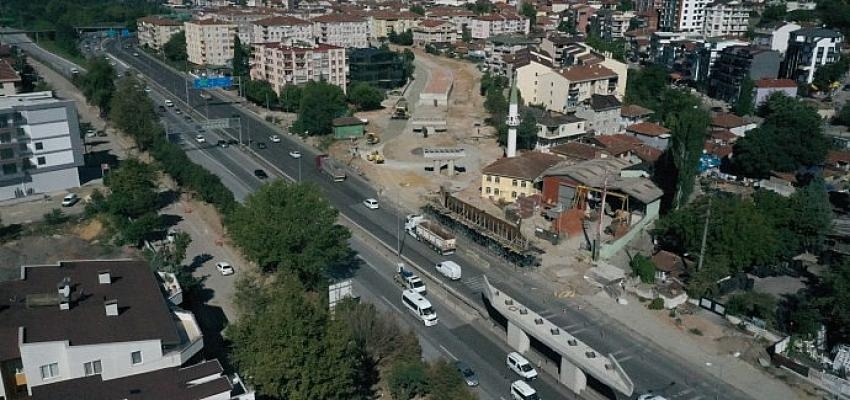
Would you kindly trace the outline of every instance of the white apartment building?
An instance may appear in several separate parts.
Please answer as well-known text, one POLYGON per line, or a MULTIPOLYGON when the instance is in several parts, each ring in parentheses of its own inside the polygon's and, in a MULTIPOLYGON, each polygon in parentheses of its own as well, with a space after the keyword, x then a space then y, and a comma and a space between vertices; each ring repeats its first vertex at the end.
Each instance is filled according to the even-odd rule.
POLYGON ((429 19, 420 22, 418 26, 413 29, 413 41, 415 46, 424 46, 428 44, 442 44, 453 43, 458 37, 454 24, 448 21, 429 19))
POLYGON ((310 81, 317 81, 322 80, 340 87, 345 93, 347 86, 347 61, 345 48, 326 44, 320 44, 312 46, 294 47, 279 43, 254 44, 252 64, 250 74, 252 79, 268 81, 279 95, 286 85, 303 85, 310 81))
POLYGON ((475 16, 475 13, 463 7, 451 7, 439 6, 439 7, 426 8, 426 17, 430 19, 435 19, 447 21, 453 23, 458 34, 462 33, 463 29, 471 26, 472 20, 475 16))
POLYGON ((83 153, 83 145, 79 131, 79 122, 74 101, 54 99, 51 91, 19 94, 0 97, 0 200, 22 197, 31 195, 62 191, 80 186, 78 167, 84 166, 83 153))
POLYGON ((801 25, 791 22, 780 22, 764 27, 756 27, 754 31, 756 35, 752 43, 758 46, 765 47, 783 54, 787 51, 788 45, 788 41, 791 32, 801 29, 801 25))
POLYGON ((13 95, 17 94, 21 86, 22 82, 21 76, 18 73, 9 63, 6 59, 0 58, 0 97, 13 95))
POLYGON ((224 7, 200 13, 203 19, 215 19, 219 21, 226 22, 236 25, 236 30, 242 44, 250 44, 253 37, 254 31, 253 22, 272 17, 283 15, 284 9, 278 9, 258 8, 248 7, 244 8, 236 7, 224 7))
POLYGON ((702 30, 703 35, 710 37, 728 36, 741 37, 747 33, 749 21, 749 16, 752 11, 752 6, 739 0, 724 0, 707 4, 704 10, 704 20, 702 30))
POLYGON ((362 17, 345 14, 328 14, 312 18, 313 28, 313 35, 319 43, 346 48, 362 48, 369 47, 368 41, 370 33, 368 21, 362 17))
POLYGON ((424 17, 418 14, 408 11, 380 10, 366 12, 370 33, 370 39, 377 39, 386 38, 390 32, 401 33, 415 28, 424 17))
POLYGON ((251 44, 285 42, 298 42, 311 43, 314 41, 313 36, 313 25, 308 21, 289 16, 276 16, 252 22, 253 34, 251 44))
POLYGON ((581 65, 564 68, 552 68, 532 60, 528 65, 517 68, 517 86, 523 98, 529 104, 541 105, 547 110, 562 113, 568 113, 576 110, 580 104, 590 101, 592 95, 612 95, 621 97, 619 90, 625 86, 626 76, 620 77, 617 72, 601 64, 581 65))
POLYGON ((237 25, 213 19, 205 19, 185 22, 188 61, 196 65, 221 66, 227 65, 231 62, 234 52, 234 38, 237 33, 237 25))
POLYGON ((843 44, 843 36, 840 32, 823 28, 802 28, 790 33, 782 73, 783 77, 802 83, 812 83, 816 70, 823 65, 833 63, 839 60, 841 48, 843 44))
POLYGON ((623 39, 629 27, 631 19, 635 17, 635 13, 631 11, 600 10, 591 18, 593 19, 592 26, 602 39, 609 40, 623 39))
POLYGON ((493 36, 509 34, 519 34, 528 35, 530 28, 530 24, 529 19, 512 12, 504 11, 500 13, 496 13, 474 17, 471 20, 471 37, 474 39, 487 39, 493 36))
POLYGON ((40 266, 21 266, 20 279, 0 283, 0 358, 0 398, 57 399, 61 398, 114 399, 126 398, 133 389, 146 389, 145 398, 185 398, 183 391, 197 391, 200 399, 229 399, 232 387, 228 378, 221 376, 221 368, 216 361, 185 368, 179 368, 203 349, 203 335, 192 313, 169 307, 161 291, 161 284, 145 261, 111 261, 72 261, 40 266), (168 393, 174 388, 181 391, 168 393))
POLYGON ((172 36, 184 30, 182 22, 174 20, 152 17, 142 17, 137 22, 137 33, 140 45, 148 47, 157 51, 170 40, 172 36))
POLYGON ((662 0, 662 7, 660 13, 659 25, 660 29, 679 32, 701 32, 703 26, 705 14, 704 13, 705 6, 711 2, 710 0, 662 0))

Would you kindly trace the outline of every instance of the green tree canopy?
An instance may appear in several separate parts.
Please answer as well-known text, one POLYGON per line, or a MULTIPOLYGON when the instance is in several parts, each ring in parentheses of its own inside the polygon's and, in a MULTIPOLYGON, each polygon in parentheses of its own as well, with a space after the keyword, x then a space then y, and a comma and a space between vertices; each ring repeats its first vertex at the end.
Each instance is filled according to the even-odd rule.
POLYGON ((749 77, 745 77, 741 84, 740 91, 737 101, 735 102, 734 109, 735 114, 742 116, 752 115, 754 108, 754 82, 749 77))
POLYGON ((650 284, 655 282, 655 266, 651 259, 641 254, 636 254, 630 261, 630 266, 634 275, 638 277, 644 283, 648 283, 650 284))
POLYGON ((132 137, 141 150, 145 151, 152 147, 156 140, 161 140, 164 135, 164 129, 159 123, 159 118, 156 114, 152 101, 141 88, 139 82, 131 77, 125 77, 120 80, 114 96, 111 98, 109 117, 117 127, 132 137))
POLYGON ((350 236, 349 230, 335 223, 339 212, 332 207, 316 186, 309 184, 290 184, 277 180, 262 187, 247 197, 243 206, 236 209, 230 219, 229 229, 234 241, 242 250, 246 256, 265 269, 279 271, 283 274, 296 276, 308 287, 316 287, 323 282, 327 270, 346 260, 349 255, 347 240, 350 236))
POLYGON ((264 107, 268 106, 270 107, 278 102, 278 96, 268 81, 262 80, 245 80, 245 87, 244 91, 246 99, 252 102, 252 103, 260 105, 264 107))
POLYGON ((349 87, 348 92, 348 99, 357 109, 362 111, 371 110, 375 110, 381 108, 381 102, 385 99, 385 95, 383 91, 364 82, 356 82, 349 87))
POLYGON ((97 107, 104 112, 109 112, 109 107, 115 88, 114 82, 115 72, 109 62, 100 57, 90 60, 87 73, 81 77, 81 85, 82 91, 89 103, 97 107))
POLYGON ((181 31, 175 34, 163 45, 162 49, 164 57, 167 59, 174 62, 185 62, 188 58, 187 53, 185 31, 181 31))
POLYGON ((529 23, 532 28, 536 26, 537 11, 534 5, 530 2, 522 2, 520 10, 520 15, 521 15, 529 19, 529 23))
POLYGON ((131 158, 122 162, 119 168, 113 170, 106 176, 105 183, 111 193, 108 198, 108 211, 112 214, 125 218, 137 218, 147 213, 154 212, 157 208, 157 196, 155 181, 155 172, 150 166, 136 159, 131 158))
POLYGON ((419 15, 425 15, 425 8, 418 4, 413 4, 409 9, 410 11, 419 15))
POLYGON ((346 115, 347 110, 345 95, 340 87, 324 82, 311 82, 306 84, 302 92, 301 102, 297 119, 293 126, 294 131, 304 133, 309 132, 310 135, 322 135, 332 133, 332 119, 346 115))
POLYGON ((284 86, 279 96, 279 101, 283 110, 289 112, 294 112, 299 110, 301 102, 303 89, 299 86, 290 84, 285 86, 284 86))
POLYGON ((232 72, 233 76, 244 76, 248 74, 249 68, 249 51, 247 47, 243 45, 238 35, 234 35, 232 66, 232 72))

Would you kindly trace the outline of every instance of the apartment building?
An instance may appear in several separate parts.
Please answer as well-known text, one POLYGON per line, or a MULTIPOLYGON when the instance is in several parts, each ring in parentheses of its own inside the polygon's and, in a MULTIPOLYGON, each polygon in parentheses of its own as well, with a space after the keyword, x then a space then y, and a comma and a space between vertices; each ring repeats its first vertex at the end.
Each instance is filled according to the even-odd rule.
POLYGON ((471 26, 473 16, 475 18, 475 13, 463 7, 445 7, 441 6, 437 7, 427 8, 425 16, 429 19, 436 19, 451 22, 455 27, 455 31, 459 34, 464 31, 462 30, 471 26))
POLYGON ((276 10, 264 8, 246 7, 223 7, 202 12, 202 19, 213 19, 232 24, 236 26, 236 33, 243 44, 250 44, 254 34, 254 27, 253 22, 276 16, 282 16, 284 10, 276 10))
POLYGON ((229 379, 221 375, 221 367, 216 361, 206 362, 189 368, 179 368, 203 349, 203 335, 192 313, 177 309, 170 309, 161 291, 161 284, 146 262, 138 261, 64 261, 54 265, 22 266, 19 279, 0 283, 0 376, 0 398, 65 399, 75 398, 104 399, 136 398, 131 389, 146 389, 144 398, 181 398, 230 399, 232 386, 229 379))
POLYGON ((834 30, 822 28, 802 28, 790 33, 784 61, 782 75, 785 78, 791 79, 801 83, 812 83, 816 70, 823 65, 838 62, 844 39, 841 33, 834 30))
POLYGON ((290 16, 275 16, 251 22, 254 30, 251 41, 252 44, 269 43, 289 43, 296 42, 311 43, 314 41, 313 36, 313 25, 311 22, 290 16))
POLYGON ((773 93, 780 92, 787 96, 792 98, 797 96, 798 85, 795 81, 788 79, 762 79, 754 82, 753 95, 754 100, 753 104, 757 107, 766 101, 773 93))
POLYGON ((280 43, 267 43, 253 45, 253 56, 250 74, 252 79, 269 81, 276 93, 280 94, 286 85, 303 85, 310 81, 317 81, 321 80, 338 86, 346 92, 347 84, 347 61, 345 48, 326 44, 321 44, 309 46, 291 46, 280 43))
POLYGON ((413 28, 413 41, 415 46, 423 47, 429 44, 445 44, 452 43, 458 39, 458 35, 454 24, 449 21, 433 19, 427 19, 420 22, 417 27, 413 28))
POLYGON ((665 31, 688 32, 701 32, 704 25, 705 10, 705 6, 712 1, 706 0, 662 0, 662 6, 660 10, 659 28, 665 31))
POLYGON ((344 14, 328 14, 312 18, 313 28, 313 35, 319 43, 346 48, 363 48, 369 46, 368 41, 370 32, 368 21, 364 18, 359 16, 344 14))
POLYGON ((517 68, 517 87, 528 104, 538 104, 551 111, 562 113, 568 113, 576 110, 579 105, 590 100, 592 95, 619 95, 618 90, 621 85, 620 78, 617 73, 602 64, 580 65, 564 68, 551 68, 536 61, 532 61, 527 65, 517 68))
POLYGON ((749 21, 749 15, 753 10, 751 4, 738 0, 717 0, 712 3, 706 5, 704 11, 704 20, 702 28, 702 33, 707 37, 742 37, 747 33, 749 21))
POLYGON ((801 25, 791 22, 779 22, 754 28, 754 32, 755 36, 752 43, 760 47, 765 47, 779 52, 785 54, 788 47, 788 41, 791 32, 801 29, 801 25))
POLYGON ((733 103, 737 101, 743 81, 748 78, 754 81, 762 79, 775 79, 779 72, 781 56, 778 52, 749 46, 732 46, 724 49, 712 66, 708 84, 708 93, 711 97, 733 103))
POLYGON ((80 186, 78 168, 84 164, 83 155, 83 144, 80 138, 79 123, 74 101, 54 99, 51 91, 11 95, 0 97, 0 200, 23 197, 31 195, 61 191, 80 186))
POLYGON ((152 17, 142 17, 137 22, 137 34, 140 45, 148 47, 155 50, 159 50, 170 40, 173 35, 183 31, 183 23, 179 21, 168 19, 152 17))
POLYGON ((229 64, 233 57, 234 39, 237 34, 237 25, 213 19, 186 21, 185 25, 188 61, 196 65, 211 66, 224 66, 229 64))
POLYGON ((496 201, 512 203, 523 197, 530 196, 540 192, 541 187, 538 180, 546 170, 559 163, 562 159, 556 155, 542 152, 530 151, 521 154, 515 157, 507 157, 499 159, 483 168, 481 179, 481 197, 496 201))
POLYGON ((535 146, 535 150, 547 149, 576 140, 587 134, 586 121, 572 114, 563 114, 550 111, 546 111, 535 108, 528 108, 536 116, 537 136, 537 140, 535 146))
POLYGON ((17 72, 6 59, 0 57, 0 97, 9 96, 17 94, 21 86, 22 82, 21 76, 17 72))
POLYGON ((589 53, 589 48, 585 45, 583 36, 573 36, 556 33, 551 33, 541 41, 539 48, 550 61, 554 65, 571 65, 576 63, 576 58, 589 53))
POLYGON ((611 40, 624 39, 629 27, 631 19, 635 17, 635 13, 630 11, 626 12, 613 10, 600 10, 591 18, 591 31, 595 33, 604 40, 611 40))
POLYGON ((425 18, 418 14, 408 11, 377 10, 366 13, 370 34, 370 39, 379 39, 386 38, 390 32, 401 33, 415 28, 425 18))
POLYGON ((572 4, 569 9, 563 14, 566 14, 566 20, 571 21, 574 25, 576 32, 583 34, 587 32, 589 27, 592 16, 597 12, 597 9, 586 4, 572 4))
POLYGON ((513 12, 507 11, 473 17, 471 21, 471 37, 474 39, 487 39, 492 36, 501 35, 520 34, 525 35, 529 34, 530 24, 528 19, 513 12))

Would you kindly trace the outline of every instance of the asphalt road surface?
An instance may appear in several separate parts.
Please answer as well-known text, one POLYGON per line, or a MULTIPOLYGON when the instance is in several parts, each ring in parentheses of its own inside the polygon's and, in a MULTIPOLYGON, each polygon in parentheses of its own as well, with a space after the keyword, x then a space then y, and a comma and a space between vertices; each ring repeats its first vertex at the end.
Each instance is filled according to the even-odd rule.
MULTIPOLYGON (((549 297, 522 278, 523 271, 499 259, 484 254, 480 257, 488 263, 485 269, 461 252, 450 257, 439 256, 420 243, 406 240, 403 254, 419 266, 429 266, 448 258, 464 267, 464 278, 461 282, 447 283, 468 297, 479 301, 483 274, 507 293, 601 352, 615 354, 636 385, 635 395, 651 390, 667 389, 671 397, 683 400, 716 397, 726 399, 746 399, 746 395, 716 378, 707 371, 686 362, 616 321, 602 314, 587 310, 578 310, 574 303, 549 297)), ((362 178, 350 173, 346 182, 334 183, 312 167, 314 150, 285 135, 239 106, 216 96, 207 105, 197 90, 193 90, 185 78, 143 54, 139 57, 132 56, 133 50, 123 49, 119 43, 113 41, 107 45, 107 51, 143 74, 153 79, 173 96, 182 110, 186 101, 210 118, 224 118, 239 117, 243 136, 254 141, 265 141, 269 146, 264 149, 251 149, 255 154, 287 175, 316 183, 328 196, 329 201, 346 217, 385 244, 394 248, 400 231, 398 222, 409 210, 396 211, 388 205, 392 199, 378 196, 374 189, 362 178), (382 209, 370 210, 362 206, 362 200, 371 196, 382 201, 382 209), (267 138, 274 134, 281 134, 284 143, 270 145, 267 138), (304 156, 296 161, 288 156, 289 149, 299 149, 304 156)), ((476 246, 465 238, 458 237, 458 248, 476 246)), ((230 134, 237 138, 237 132, 230 130, 230 134)), ((477 343, 467 343, 474 348, 477 343)))

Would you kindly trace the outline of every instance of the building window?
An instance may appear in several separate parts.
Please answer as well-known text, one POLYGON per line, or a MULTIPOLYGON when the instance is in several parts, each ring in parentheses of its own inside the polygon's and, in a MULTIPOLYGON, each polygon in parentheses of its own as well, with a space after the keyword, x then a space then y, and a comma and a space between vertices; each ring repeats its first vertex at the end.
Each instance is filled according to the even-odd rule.
POLYGON ((498 197, 499 193, 499 189, 497 188, 492 189, 494 190, 494 195, 497 195, 498 197))
POLYGON ((495 183, 500 183, 500 179, 497 175, 497 177, 495 177, 495 183))
POLYGON ((512 179, 512 186, 516 187, 518 185, 518 181, 514 179, 513 181, 512 179))
POLYGON ((35 145, 35 150, 43 150, 43 143, 41 142, 36 142, 35 145))
POLYGON ((3 164, 2 169, 4 174, 6 175, 13 174, 17 173, 17 165, 15 164, 3 164))
POLYGON ((42 365, 40 368, 41 375, 43 380, 51 379, 59 376, 58 363, 50 363, 52 364, 42 365))
POLYGON ((492 176, 487 175, 486 177, 486 181, 488 182, 492 182, 492 176))
POLYGON ((46 163, 46 157, 41 156, 43 157, 37 157, 37 164, 40 165, 45 165, 46 163))
POLYGON ((491 187, 485 187, 485 192, 486 194, 490 194, 491 192, 491 187))
POLYGON ((10 159, 14 157, 14 149, 8 148, 3 148, 5 149, 0 149, 0 159, 5 160, 6 160, 10 159))
POLYGON ((142 356, 141 351, 135 351, 131 353, 131 361, 133 365, 141 364, 142 362, 142 356))
POLYGON ((85 376, 98 375, 102 373, 102 365, 101 360, 97 360, 93 361, 84 363, 84 370, 85 376))
POLYGON ((521 183, 521 187, 524 188, 526 188, 527 183, 526 181, 522 181, 521 183))
POLYGON ((0 143, 10 143, 11 141, 11 133, 2 133, 4 134, 0 134, 0 143))
POLYGON ((515 191, 511 192, 511 196, 512 198, 516 198, 517 197, 517 193, 518 192, 515 191))

